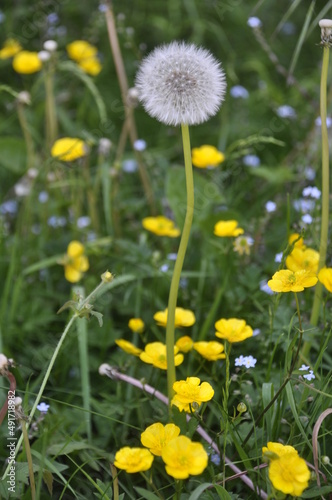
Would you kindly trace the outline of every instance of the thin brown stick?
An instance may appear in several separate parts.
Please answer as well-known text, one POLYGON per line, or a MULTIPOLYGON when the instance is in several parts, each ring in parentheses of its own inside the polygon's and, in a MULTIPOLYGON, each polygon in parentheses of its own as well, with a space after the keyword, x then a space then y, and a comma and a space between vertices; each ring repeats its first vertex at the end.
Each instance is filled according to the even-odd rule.
POLYGON ((125 114, 125 121, 128 123, 127 128, 131 144, 134 150, 138 166, 139 173, 147 201, 149 204, 151 212, 154 216, 156 212, 155 200, 151 184, 143 159, 141 152, 135 150, 134 145, 135 142, 138 138, 137 130, 132 107, 128 105, 128 83, 124 64, 118 39, 114 15, 111 3, 110 1, 106 1, 105 15, 111 50, 120 87, 125 114))

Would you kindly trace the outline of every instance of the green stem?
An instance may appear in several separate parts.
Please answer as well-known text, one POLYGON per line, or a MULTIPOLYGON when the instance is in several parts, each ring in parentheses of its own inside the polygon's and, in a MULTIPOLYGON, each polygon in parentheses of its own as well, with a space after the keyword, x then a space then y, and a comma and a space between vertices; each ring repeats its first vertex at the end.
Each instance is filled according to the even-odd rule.
POLYGON ((25 113, 24 104, 19 102, 18 101, 17 107, 18 117, 19 121, 23 134, 26 146, 27 154, 27 171, 34 165, 34 145, 32 137, 26 117, 25 113))
POLYGON ((174 351, 175 312, 177 301, 180 278, 189 238, 193 218, 194 208, 194 188, 190 141, 189 128, 187 124, 181 124, 184 155, 186 179, 187 200, 186 215, 177 257, 172 278, 169 296, 166 335, 167 357, 167 382, 169 403, 173 395, 173 385, 176 379, 175 372, 174 351))
MULTIPOLYGON (((89 365, 88 346, 88 338, 87 323, 85 318, 78 318, 77 321, 78 346, 80 366, 81 386, 83 405, 85 412, 85 419, 88 441, 91 442, 91 418, 90 395, 89 365)), ((84 297, 85 293, 84 287, 73 287, 73 293, 81 297, 84 297)))
POLYGON ((48 152, 49 152, 57 136, 57 125, 56 110, 54 94, 54 82, 53 77, 54 73, 53 64, 51 60, 45 70, 45 88, 46 100, 45 104, 46 112, 46 143, 48 152))
MULTIPOLYGON (((329 46, 325 45, 323 51, 323 59, 321 75, 320 94, 320 108, 321 122, 322 144, 322 203, 321 228, 318 271, 325 266, 327 250, 329 215, 329 152, 328 133, 326 121, 327 113, 327 84, 329 57, 329 46)), ((322 295, 322 284, 318 282, 315 289, 315 293, 310 322, 313 326, 317 326, 321 309, 322 295)), ((307 341, 304 344, 301 355, 308 359, 311 343, 307 341)))
MULTIPOLYGON (((223 446, 223 453, 225 457, 226 455, 227 438, 229 421, 228 416, 228 402, 229 396, 230 374, 230 355, 232 344, 227 345, 227 341, 225 342, 226 366, 225 389, 224 393, 223 404, 224 416, 225 420, 223 446)), ((223 487, 225 487, 226 475, 226 463, 224 460, 223 475, 223 487)))
POLYGON ((27 458, 29 474, 30 482, 30 486, 31 500, 35 500, 36 496, 35 482, 34 477, 33 465, 30 446, 29 440, 26 423, 22 418, 20 422, 22 430, 22 435, 23 435, 26 454, 27 458))
MULTIPOLYGON (((327 113, 327 82, 329 58, 329 46, 324 46, 320 92, 321 98, 320 103, 322 142, 322 214, 321 221, 320 254, 318 269, 318 271, 325 266, 327 249, 328 235, 329 209, 329 152, 328 133, 326 121, 327 113)), ((322 286, 316 286, 314 303, 311 318, 311 323, 317 326, 322 298, 321 295, 321 290, 322 286)))

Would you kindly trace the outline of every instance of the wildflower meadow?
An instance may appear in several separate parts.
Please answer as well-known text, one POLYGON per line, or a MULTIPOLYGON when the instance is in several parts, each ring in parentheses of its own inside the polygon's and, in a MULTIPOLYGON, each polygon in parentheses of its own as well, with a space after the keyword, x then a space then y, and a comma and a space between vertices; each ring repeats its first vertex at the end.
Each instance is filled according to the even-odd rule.
POLYGON ((110 0, 73 2, 68 0, 4 1, 0 5, 0 453, 1 461, 0 498, 35 499, 175 500, 332 499, 332 277, 330 152, 332 140, 332 97, 329 59, 332 42, 332 0, 257 1, 229 0, 110 0))

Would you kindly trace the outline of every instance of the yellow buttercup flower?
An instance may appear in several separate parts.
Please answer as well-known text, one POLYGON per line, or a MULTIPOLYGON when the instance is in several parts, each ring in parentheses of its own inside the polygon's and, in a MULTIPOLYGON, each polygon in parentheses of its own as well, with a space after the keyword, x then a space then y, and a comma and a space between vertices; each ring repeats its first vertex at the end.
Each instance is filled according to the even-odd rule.
POLYGON ((89 58, 80 60, 77 65, 85 72, 90 75, 94 76, 98 75, 101 71, 102 70, 102 66, 98 58, 96 57, 91 57, 89 58))
POLYGON ((17 40, 13 39, 7 39, 4 43, 2 48, 0 51, 0 59, 7 59, 12 57, 22 50, 22 48, 20 44, 17 40))
POLYGON ((199 377, 187 377, 186 380, 177 381, 173 384, 173 388, 175 392, 175 394, 171 402, 171 404, 176 406, 182 411, 190 412, 190 406, 194 404, 194 403, 199 406, 204 402, 211 400, 214 394, 214 391, 212 387, 208 382, 202 382, 201 386, 199 377))
POLYGON ((178 436, 170 441, 162 450, 162 458, 165 463, 166 472, 175 479, 185 479, 189 477, 189 475, 200 475, 208 465, 208 455, 201 443, 195 443, 185 436, 178 436))
POLYGON ((304 247, 295 247, 291 253, 287 256, 286 261, 286 266, 289 270, 293 271, 297 271, 304 270, 309 271, 313 273, 317 273, 318 269, 319 259, 319 252, 313 249, 304 247))
POLYGON ((332 293, 332 268, 323 267, 319 272, 318 276, 318 280, 323 284, 328 291, 332 293))
POLYGON ((192 162, 195 167, 201 168, 216 167, 226 159, 223 153, 219 151, 213 146, 208 145, 204 145, 199 148, 192 148, 192 162))
POLYGON ((222 220, 218 222, 217 222, 214 227, 214 234, 219 237, 236 237, 244 233, 244 231, 242 228, 238 227, 238 222, 235 220, 228 220, 226 221, 222 220))
POLYGON ((301 496, 304 490, 308 487, 310 476, 310 471, 306 464, 305 460, 298 456, 298 452, 291 446, 284 446, 279 443, 268 442, 267 447, 263 447, 263 454, 265 458, 269 459, 269 477, 274 488, 285 494, 289 494, 292 496, 301 496))
POLYGON ((140 356, 141 352, 142 354, 142 349, 137 348, 134 344, 126 340, 122 339, 119 339, 115 340, 115 342, 122 350, 129 354, 136 356, 140 356))
POLYGON ((144 448, 136 448, 124 447, 116 452, 114 463, 115 467, 125 470, 127 473, 131 473, 142 472, 150 469, 152 465, 154 458, 150 451, 144 448))
POLYGON ((78 282, 83 277, 83 273, 89 269, 89 265, 88 258, 84 254, 84 246, 79 242, 74 240, 69 244, 67 249, 67 253, 64 259, 65 269, 65 277, 69 282, 74 283, 78 282))
POLYGON ((38 52, 20 51, 14 56, 12 64, 14 69, 17 73, 24 74, 32 74, 39 71, 42 67, 42 64, 38 56, 38 52))
MULTIPOLYGON (((175 314, 175 327, 190 327, 195 323, 196 319, 194 313, 190 310, 186 310, 182 308, 176 307, 175 314)), ((167 323, 168 313, 167 307, 164 311, 159 311, 155 313, 153 317, 158 325, 166 327, 167 323)))
MULTIPOLYGON (((160 342, 154 342, 146 345, 144 351, 140 355, 140 359, 144 362, 152 365, 163 370, 167 370, 167 356, 166 345, 160 342)), ((182 363, 184 358, 183 354, 178 354, 179 349, 174 345, 174 362, 176 367, 182 363)))
POLYGON ((215 334, 218 337, 226 340, 231 343, 237 343, 249 338, 253 335, 253 331, 251 327, 247 325, 245 320, 233 318, 228 319, 220 319, 215 323, 215 327, 217 331, 215 334))
POLYGON ((73 161, 86 155, 86 148, 85 143, 81 139, 65 137, 60 139, 56 140, 52 147, 51 152, 51 156, 60 160, 65 161, 73 161))
POLYGON ((176 342, 176 346, 178 347, 179 351, 186 353, 192 350, 194 343, 190 336, 181 336, 176 342))
POLYGON ((140 318, 131 318, 129 321, 128 326, 133 333, 141 333, 144 331, 145 325, 142 319, 140 318))
POLYGON ((141 435, 141 443, 150 450, 151 453, 157 456, 161 456, 164 448, 169 442, 171 440, 177 437, 180 433, 180 428, 174 424, 171 423, 164 426, 162 423, 156 423, 149 426, 141 435))
POLYGON ((143 219, 142 224, 145 229, 159 236, 177 237, 181 234, 180 229, 176 228, 173 221, 163 216, 158 216, 154 217, 147 217, 143 219))
POLYGON ((193 347, 201 356, 210 361, 215 361, 219 359, 225 359, 226 357, 223 344, 216 341, 200 341, 194 343, 193 347))
POLYGON ((318 280, 317 276, 313 273, 309 271, 304 270, 296 271, 286 270, 282 270, 277 272, 273 275, 271 280, 268 281, 268 285, 272 291, 277 292, 298 292, 302 291, 306 288, 314 286, 318 280))
POLYGON ((97 54, 97 48, 86 41, 82 40, 77 40, 67 45, 66 49, 69 57, 77 62, 91 58, 95 57, 97 54))

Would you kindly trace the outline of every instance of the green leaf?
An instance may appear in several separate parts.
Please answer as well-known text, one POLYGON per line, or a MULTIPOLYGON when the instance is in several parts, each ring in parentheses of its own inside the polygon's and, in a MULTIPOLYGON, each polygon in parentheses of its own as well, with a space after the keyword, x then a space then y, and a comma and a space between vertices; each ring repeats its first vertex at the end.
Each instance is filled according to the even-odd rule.
POLYGON ((192 493, 189 498, 189 500, 199 500, 200 497, 203 492, 207 489, 213 487, 215 488, 217 492, 220 499, 225 500, 231 500, 232 498, 228 493, 222 486, 213 484, 214 483, 203 483, 195 489, 192 493))
POLYGON ((325 495, 332 492, 332 485, 328 485, 330 486, 324 486, 316 487, 302 493, 301 498, 321 498, 322 495, 325 495))
POLYGON ((48 453, 51 455, 56 455, 56 456, 68 454, 72 453, 74 451, 91 448, 91 446, 85 443, 78 441, 75 441, 71 442, 66 442, 55 444, 51 446, 48 449, 48 453))
POLYGON ((264 179, 272 184, 282 184, 286 182, 290 181, 294 179, 294 175, 289 168, 283 167, 269 167, 271 168, 263 167, 257 167, 259 168, 250 169, 249 172, 253 175, 264 179))
POLYGON ((144 498, 148 500, 160 500, 158 496, 157 496, 153 493, 143 488, 139 487, 134 487, 135 490, 144 498))
POLYGON ((26 148, 24 140, 19 138, 13 137, 2 137, 0 140, 0 166, 4 167, 12 172, 17 174, 21 174, 25 172, 26 168, 26 148))

